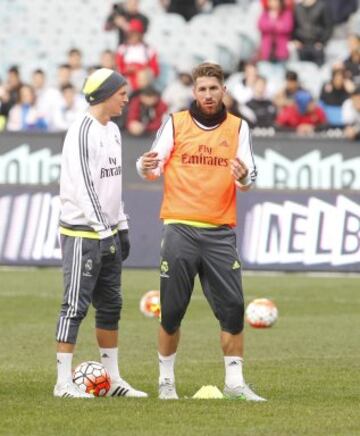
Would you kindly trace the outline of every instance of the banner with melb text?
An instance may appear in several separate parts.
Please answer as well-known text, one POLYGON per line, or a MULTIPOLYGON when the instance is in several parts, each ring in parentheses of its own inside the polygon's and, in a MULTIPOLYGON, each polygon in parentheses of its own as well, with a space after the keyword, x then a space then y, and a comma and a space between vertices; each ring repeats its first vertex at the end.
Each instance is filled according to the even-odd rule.
MULTIPOLYGON (((360 193, 348 193, 317 191, 298 192, 292 191, 257 191, 238 195, 238 224, 236 228, 238 249, 245 269, 284 271, 339 271, 360 272, 360 193)), ((60 265, 61 255, 58 232, 59 206, 58 188, 54 186, 50 187, 1 185, 0 190, 0 265, 60 265)), ((162 225, 158 217, 161 200, 161 193, 158 189, 150 191, 131 189, 124 192, 125 208, 130 217, 131 254, 125 266, 136 267, 157 267, 159 263, 159 255, 162 225)))
POLYGON ((238 230, 242 257, 245 265, 253 269, 282 270, 299 270, 303 271, 320 270, 349 271, 360 272, 360 194, 345 194, 337 192, 311 191, 304 193, 294 193, 290 191, 283 193, 273 191, 266 193, 258 191, 248 195, 239 210, 242 221, 238 230))

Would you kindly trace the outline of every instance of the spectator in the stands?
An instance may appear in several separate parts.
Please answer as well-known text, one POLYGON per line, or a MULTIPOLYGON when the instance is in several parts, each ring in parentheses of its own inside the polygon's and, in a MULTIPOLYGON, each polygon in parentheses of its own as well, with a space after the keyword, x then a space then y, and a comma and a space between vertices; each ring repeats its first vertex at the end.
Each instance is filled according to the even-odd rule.
POLYGON ((343 125, 342 114, 342 106, 345 100, 347 99, 354 88, 353 82, 345 78, 345 70, 342 68, 337 68, 332 71, 331 80, 323 85, 320 95, 319 104, 324 109, 329 126, 334 127, 340 127, 343 125))
POLYGON ((237 102, 240 105, 244 104, 248 101, 253 97, 253 88, 255 83, 258 76, 258 71, 256 65, 250 62, 244 65, 243 77, 237 83, 233 85, 229 91, 233 97, 237 102))
POLYGON ((143 41, 144 28, 142 22, 139 20, 134 19, 129 22, 128 30, 125 43, 119 46, 116 55, 116 62, 118 71, 126 77, 130 86, 130 92, 134 92, 147 86, 159 75, 160 71, 156 51, 143 41))
POLYGON ((143 28, 144 33, 146 33, 149 23, 149 19, 144 14, 140 12, 139 7, 139 0, 125 0, 124 2, 118 3, 113 4, 111 14, 106 18, 105 29, 106 31, 117 30, 118 32, 118 45, 124 43, 126 38, 126 34, 128 31, 129 23, 133 18, 142 22, 143 28))
POLYGON ((295 6, 294 15, 294 23, 293 42, 297 50, 300 60, 311 61, 320 66, 324 63, 324 49, 332 34, 333 28, 331 14, 330 10, 322 0, 302 0, 295 6))
POLYGON ((272 127, 274 123, 276 116, 277 111, 276 107, 271 100, 267 98, 266 93, 266 88, 267 82, 265 78, 258 76, 255 83, 254 88, 254 94, 252 98, 244 105, 240 107, 241 114, 245 116, 248 121, 255 127, 272 127))
POLYGON ((71 83, 71 68, 69 64, 62 64, 58 66, 57 71, 56 87, 59 91, 60 92, 61 87, 71 83))
POLYGON ((48 128, 48 130, 52 130, 54 113, 55 114, 60 106, 62 102, 61 94, 58 89, 48 86, 47 85, 47 80, 45 72, 41 69, 37 69, 33 71, 32 76, 31 84, 34 90, 36 99, 36 107, 40 114, 45 118, 48 128))
POLYGON ((6 119, 5 115, 2 114, 2 108, 3 100, 8 98, 7 92, 6 91, 2 83, 1 78, 0 81, 0 132, 4 130, 5 128, 6 123, 6 119))
POLYGON ((19 98, 19 92, 22 85, 19 68, 16 66, 11 66, 7 71, 7 75, 5 81, 1 87, 0 94, 0 115, 6 119, 8 117, 10 110, 17 102, 19 98))
POLYGON ((184 17, 184 19, 188 21, 195 15, 200 11, 197 4, 197 0, 160 0, 163 6, 167 12, 172 13, 176 13, 184 17))
POLYGON ((353 90, 351 97, 344 102, 342 109, 342 114, 344 123, 346 127, 344 131, 346 137, 350 139, 356 140, 360 140, 360 85, 353 90))
POLYGON ((179 63, 176 69, 177 77, 167 85, 162 94, 163 101, 167 104, 169 113, 177 112, 178 111, 188 109, 193 99, 193 84, 191 74, 191 66, 186 62, 184 63, 179 63))
POLYGON ((115 52, 109 49, 106 49, 101 52, 98 64, 95 64, 87 67, 87 74, 90 75, 95 71, 98 69, 103 68, 113 69, 116 70, 117 68, 115 60, 115 52))
POLYGON ((67 84, 62 87, 61 91, 62 101, 60 106, 59 106, 54 114, 51 130, 59 131, 63 131, 67 130, 70 126, 76 119, 79 116, 86 110, 87 104, 83 96, 78 93, 73 85, 67 84))
POLYGON ((226 4, 236 4, 236 0, 212 0, 213 7, 215 7, 219 5, 226 4))
POLYGON ((228 112, 236 116, 244 118, 247 122, 249 122, 244 115, 240 113, 239 106, 237 102, 232 96, 229 92, 225 92, 224 96, 223 97, 223 102, 228 112))
POLYGON ((163 102, 159 93, 153 86, 149 86, 139 91, 138 95, 134 96, 129 102, 126 123, 126 127, 129 133, 136 136, 155 133, 160 127, 164 116, 167 112, 167 105, 163 102))
POLYGON ((87 77, 87 73, 86 69, 82 66, 82 52, 76 48, 71 48, 68 53, 68 64, 71 70, 71 77, 70 81, 73 86, 80 92, 84 84, 85 78, 87 77))
POLYGON ((332 18, 333 24, 336 25, 346 22, 349 18, 352 13, 356 12, 359 6, 358 0, 325 0, 326 6, 330 10, 332 18))
POLYGON ((267 0, 265 8, 261 14, 258 23, 258 27, 261 33, 260 54, 260 59, 262 60, 274 62, 283 62, 287 60, 289 55, 288 48, 288 43, 291 37, 293 29, 293 15, 291 10, 286 5, 284 0, 267 0))
POLYGON ((115 57, 115 53, 111 50, 107 49, 103 51, 102 52, 100 56, 100 63, 99 68, 105 68, 112 69, 116 69, 115 57))
POLYGON ((348 79, 349 77, 353 81, 356 86, 360 84, 360 28, 359 30, 359 34, 353 34, 349 35, 347 39, 349 52, 349 56, 344 60, 344 65, 348 79))
POLYGON ((18 101, 10 110, 6 127, 10 131, 46 131, 47 127, 46 120, 37 108, 35 104, 36 99, 34 90, 32 86, 24 84, 20 88, 18 101))
POLYGON ((293 130, 300 134, 304 135, 312 133, 317 128, 326 126, 326 116, 322 108, 318 105, 317 105, 309 92, 304 90, 298 90, 294 96, 295 102, 292 104, 283 108, 279 113, 276 119, 276 123, 278 127, 293 130))
POLYGON ((273 101, 279 110, 294 103, 294 96, 298 90, 302 89, 299 81, 298 74, 294 71, 288 70, 285 75, 285 85, 281 90, 277 92, 273 99, 273 101))

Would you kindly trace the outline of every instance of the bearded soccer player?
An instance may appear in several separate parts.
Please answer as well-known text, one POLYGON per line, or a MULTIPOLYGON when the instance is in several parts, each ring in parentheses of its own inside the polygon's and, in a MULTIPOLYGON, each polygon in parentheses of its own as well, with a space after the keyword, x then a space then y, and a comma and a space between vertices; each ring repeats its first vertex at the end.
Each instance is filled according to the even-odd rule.
POLYGON ((223 103, 225 91, 223 71, 218 64, 204 63, 193 69, 194 95, 195 99, 188 110, 173 113, 160 129, 151 150, 143 154, 137 162, 137 170, 142 177, 150 180, 164 174, 164 193, 160 216, 164 220, 163 240, 161 246, 160 284, 161 302, 161 321, 158 343, 159 367, 159 399, 179 399, 176 391, 174 370, 177 347, 180 337, 180 326, 192 294, 195 275, 199 275, 203 291, 220 325, 225 367, 225 380, 224 395, 229 398, 236 398, 252 401, 267 401, 250 389, 243 378, 243 351, 244 303, 241 276, 241 266, 236 247, 236 235, 233 229, 236 224, 236 190, 248 191, 256 177, 256 169, 253 157, 249 127, 245 121, 228 113, 223 103))
POLYGON ((100 351, 101 361, 109 373, 111 380, 111 387, 107 396, 147 397, 146 393, 136 390, 120 377, 118 362, 118 326, 122 302, 120 283, 121 279, 122 261, 126 259, 129 253, 128 225, 122 202, 122 148, 120 131, 110 118, 120 115, 128 101, 126 81, 122 75, 110 69, 102 68, 91 74, 86 80, 83 91, 86 99, 90 105, 88 111, 76 121, 67 132, 63 148, 61 169, 60 192, 61 209, 60 220, 61 245, 63 258, 64 286, 64 296, 56 331, 57 349, 57 382, 54 388, 54 396, 66 398, 89 398, 94 396, 81 391, 72 381, 72 359, 80 325, 86 314, 91 303, 95 309, 96 336, 100 351))

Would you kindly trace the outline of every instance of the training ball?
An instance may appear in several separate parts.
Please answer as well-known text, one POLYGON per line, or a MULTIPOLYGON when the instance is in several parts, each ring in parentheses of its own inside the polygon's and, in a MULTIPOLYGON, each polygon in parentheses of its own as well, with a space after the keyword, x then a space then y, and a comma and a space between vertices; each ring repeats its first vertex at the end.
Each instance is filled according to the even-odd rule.
POLYGON ((156 290, 150 290, 143 295, 140 301, 140 305, 139 306, 141 313, 148 317, 152 317, 159 318, 161 310, 160 309, 160 291, 156 290))
POLYGON ((264 298, 253 300, 247 307, 245 313, 245 319, 252 327, 257 328, 267 328, 272 326, 276 321, 278 317, 278 311, 276 306, 271 300, 264 298))
POLYGON ((78 365, 75 369, 73 373, 73 382, 83 391, 87 393, 92 394, 98 397, 101 397, 106 395, 110 388, 111 383, 109 374, 105 368, 101 363, 93 361, 87 361, 78 365))

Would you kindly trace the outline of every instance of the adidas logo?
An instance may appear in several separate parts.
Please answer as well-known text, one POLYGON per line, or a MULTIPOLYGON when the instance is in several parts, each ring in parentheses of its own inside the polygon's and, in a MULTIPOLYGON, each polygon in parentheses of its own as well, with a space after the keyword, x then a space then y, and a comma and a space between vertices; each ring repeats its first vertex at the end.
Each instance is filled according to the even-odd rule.
POLYGON ((240 263, 236 260, 233 265, 232 268, 233 270, 238 269, 241 267, 240 263))
POLYGON ((104 353, 101 355, 101 358, 109 358, 110 356, 108 354, 104 353))
POLYGON ((227 365, 230 366, 236 366, 240 364, 240 361, 236 360, 232 361, 227 365))

